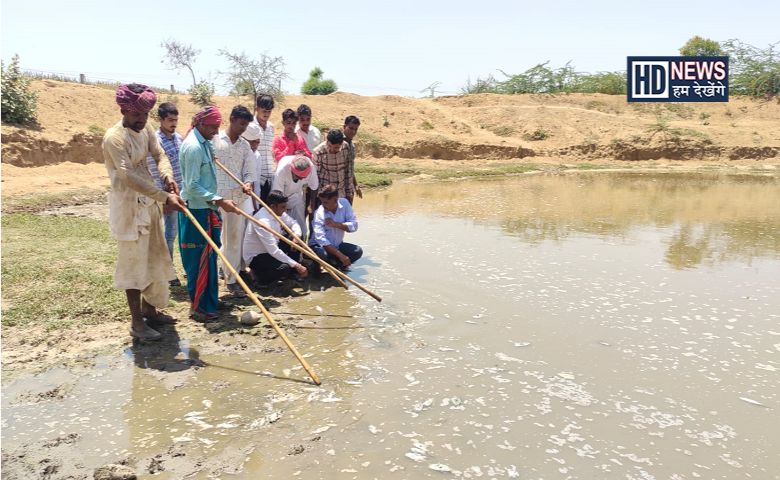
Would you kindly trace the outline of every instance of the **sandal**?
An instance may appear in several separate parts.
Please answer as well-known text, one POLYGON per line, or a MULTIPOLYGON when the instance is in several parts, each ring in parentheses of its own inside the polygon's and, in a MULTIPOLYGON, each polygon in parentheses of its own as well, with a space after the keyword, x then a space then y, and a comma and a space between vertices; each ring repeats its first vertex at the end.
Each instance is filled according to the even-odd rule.
POLYGON ((144 314, 143 317, 147 324, 152 325, 173 325, 177 323, 177 319, 169 315, 160 312, 156 312, 158 313, 152 315, 144 314))
POLYGON ((205 322, 219 318, 219 313, 208 313, 195 310, 190 312, 190 317, 194 320, 198 322, 205 322))
POLYGON ((129 330, 130 335, 134 338, 143 341, 156 341, 161 339, 162 334, 152 328, 147 326, 143 331, 139 332, 130 327, 129 330))

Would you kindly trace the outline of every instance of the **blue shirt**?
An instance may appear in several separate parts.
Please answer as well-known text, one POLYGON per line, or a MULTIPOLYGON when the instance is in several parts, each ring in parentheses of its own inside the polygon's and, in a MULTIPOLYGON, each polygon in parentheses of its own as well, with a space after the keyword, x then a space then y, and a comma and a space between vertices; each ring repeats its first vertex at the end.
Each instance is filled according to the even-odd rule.
POLYGON ((358 227, 357 219, 349 202, 346 198, 339 198, 338 201, 336 211, 332 213, 324 209, 322 205, 316 210, 312 224, 314 233, 311 238, 310 244, 324 247, 330 245, 337 248, 343 241, 345 232, 341 229, 325 226, 325 219, 330 218, 336 222, 345 224, 349 232, 355 232, 358 227))
MULTIPOLYGON (((169 139, 159 128, 156 133, 160 144, 169 160, 174 174, 174 180, 181 190, 182 186, 182 176, 179 158, 179 154, 182 138, 180 134, 176 132, 169 139)), ((151 156, 147 156, 147 163, 149 170, 158 187, 163 190, 164 185, 156 163, 151 156)))
POLYGON ((183 185, 181 189, 181 197, 188 202, 189 209, 204 209, 208 208, 216 210, 218 206, 207 203, 222 199, 217 193, 217 182, 211 142, 205 139, 196 128, 193 128, 182 143, 179 156, 183 178, 183 185))

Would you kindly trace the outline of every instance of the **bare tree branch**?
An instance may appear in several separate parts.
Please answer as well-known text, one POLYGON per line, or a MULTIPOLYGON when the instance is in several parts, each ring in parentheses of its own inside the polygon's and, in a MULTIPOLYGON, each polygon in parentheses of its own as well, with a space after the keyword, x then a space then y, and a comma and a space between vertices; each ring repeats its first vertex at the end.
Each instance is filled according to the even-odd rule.
POLYGON ((195 49, 190 45, 183 44, 173 39, 169 39, 160 44, 166 51, 165 55, 162 62, 168 64, 169 68, 176 70, 183 68, 187 68, 191 74, 192 78, 193 86, 197 83, 194 72, 193 67, 196 57, 200 54, 200 50, 195 49))

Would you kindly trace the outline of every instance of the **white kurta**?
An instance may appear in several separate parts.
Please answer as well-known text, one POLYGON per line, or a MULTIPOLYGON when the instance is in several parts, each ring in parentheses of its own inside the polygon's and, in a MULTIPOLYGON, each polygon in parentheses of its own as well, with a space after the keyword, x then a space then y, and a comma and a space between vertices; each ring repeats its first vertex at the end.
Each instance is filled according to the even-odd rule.
POLYGON ((306 232, 305 212, 306 208, 305 201, 304 186, 306 186, 311 190, 315 191, 319 188, 319 184, 316 169, 310 159, 308 160, 311 166, 311 171, 305 178, 295 181, 291 169, 291 163, 295 157, 293 156, 286 156, 281 159, 278 165, 273 184, 273 189, 281 191, 288 199, 286 212, 300 225, 304 236, 306 232))
POLYGON ((111 181, 111 189, 109 193, 109 221, 111 233, 118 240, 118 256, 114 280, 115 287, 124 290, 140 290, 145 300, 155 307, 167 306, 169 295, 168 281, 176 277, 164 237, 161 202, 167 200, 167 193, 158 188, 149 171, 146 160, 149 155, 158 162, 158 169, 162 174, 172 176, 170 163, 159 145, 154 131, 148 126, 140 132, 123 127, 121 121, 106 131, 102 145, 105 164, 111 181))
MULTIPOLYGON (((239 137, 235 143, 232 142, 226 132, 222 131, 213 141, 215 158, 228 168, 233 174, 244 182, 254 182, 255 176, 255 155, 247 141, 239 137)), ((232 267, 239 271, 245 267, 242 257, 242 249, 244 233, 246 228, 246 219, 242 216, 230 213, 224 213, 223 218, 221 237, 221 250, 232 267)), ((218 194, 224 198, 233 200, 245 212, 251 213, 252 209, 250 198, 243 193, 239 184, 228 175, 219 167, 217 167, 218 194)), ((227 267, 223 263, 222 267, 226 284, 236 283, 236 279, 227 267)))

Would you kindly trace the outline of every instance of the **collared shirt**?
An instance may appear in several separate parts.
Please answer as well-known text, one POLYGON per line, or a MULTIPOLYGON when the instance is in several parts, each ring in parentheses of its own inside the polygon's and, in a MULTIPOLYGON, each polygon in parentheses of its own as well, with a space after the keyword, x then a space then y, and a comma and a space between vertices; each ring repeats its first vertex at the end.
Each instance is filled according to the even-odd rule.
POLYGON ((350 185, 354 187, 355 183, 355 163, 356 153, 354 144, 352 141, 345 138, 344 143, 344 147, 346 151, 347 165, 347 170, 346 177, 347 181, 350 185))
POLYGON ((216 210, 218 206, 208 203, 224 198, 217 194, 216 170, 213 161, 213 155, 211 142, 203 137, 197 129, 193 128, 181 144, 180 159, 183 177, 183 186, 181 190, 181 197, 187 201, 189 209, 202 209, 209 208, 216 210))
POLYGON ((303 138, 309 150, 312 151, 321 141, 321 131, 316 127, 310 124, 308 132, 304 132, 297 124, 295 132, 302 138, 303 138))
POLYGON ((104 161, 111 183, 109 195, 109 220, 111 233, 117 240, 128 241, 138 240, 139 234, 149 222, 147 207, 155 201, 166 202, 169 195, 157 186, 148 168, 146 160, 148 155, 157 160, 160 172, 164 175, 172 176, 171 167, 167 157, 159 145, 152 128, 148 126, 140 132, 127 128, 120 121, 106 131, 102 144, 104 161))
MULTIPOLYGON (((169 160, 172 169, 175 183, 181 188, 182 184, 182 177, 179 159, 179 151, 183 139, 178 132, 174 132, 170 139, 161 129, 157 129, 156 134, 160 144, 169 160)), ((156 163, 151 156, 147 156, 147 161, 148 167, 152 176, 155 180, 159 188, 164 188, 164 184, 156 163)))
MULTIPOLYGON (((226 131, 221 131, 212 139, 214 157, 237 177, 245 183, 255 181, 255 156, 248 142, 240 136, 235 143, 232 142, 226 131)), ((222 197, 231 199, 238 203, 242 202, 247 199, 240 185, 218 166, 216 170, 218 184, 217 193, 222 197)))
POLYGON ((312 245, 319 245, 323 247, 330 245, 337 247, 343 242, 345 232, 343 230, 326 226, 324 221, 328 218, 332 218, 335 222, 345 224, 350 233, 355 232, 358 227, 358 221, 351 206, 346 198, 339 198, 338 201, 336 211, 332 213, 324 209, 324 205, 320 205, 316 211, 312 222, 313 234, 310 243, 312 245))
POLYGON ((339 197, 345 197, 352 196, 354 191, 354 186, 348 176, 348 165, 347 152, 344 146, 346 141, 342 146, 338 153, 334 154, 329 153, 327 141, 323 142, 314 149, 312 159, 317 171, 318 178, 320 187, 330 184, 335 185, 339 191, 339 197))
POLYGON ((304 179, 294 180, 291 170, 292 161, 296 158, 294 155, 284 157, 279 161, 273 183, 273 190, 280 190, 284 195, 288 197, 288 207, 303 202, 303 188, 305 184, 311 190, 316 191, 319 186, 316 170, 310 160, 308 160, 312 167, 310 172, 304 179))
POLYGON ((273 152, 276 163, 285 156, 294 155, 298 150, 302 150, 310 159, 312 155, 303 138, 296 134, 294 139, 288 139, 283 132, 274 138, 273 143, 273 152))
MULTIPOLYGON (((278 247, 279 239, 269 232, 249 221, 245 234, 243 246, 243 259, 248 265, 254 257, 260 254, 267 253, 279 261, 295 267, 298 263, 293 260, 278 247)), ((278 233, 282 233, 280 224, 271 214, 267 209, 262 208, 253 216, 258 220, 278 233)), ((285 212, 279 217, 297 236, 301 236, 301 229, 297 222, 285 212)))
POLYGON ((274 135, 274 126, 270 120, 267 122, 265 130, 257 121, 255 117, 252 123, 257 125, 260 129, 261 134, 260 142, 256 151, 256 163, 254 191, 259 196, 261 193, 261 187, 268 181, 272 181, 275 168, 275 163, 273 159, 273 152, 272 147, 274 135))

